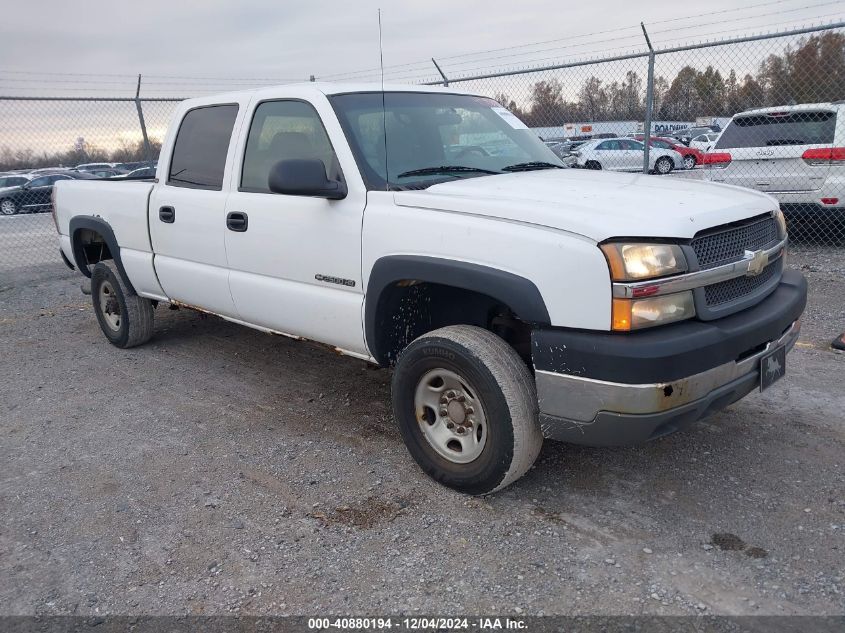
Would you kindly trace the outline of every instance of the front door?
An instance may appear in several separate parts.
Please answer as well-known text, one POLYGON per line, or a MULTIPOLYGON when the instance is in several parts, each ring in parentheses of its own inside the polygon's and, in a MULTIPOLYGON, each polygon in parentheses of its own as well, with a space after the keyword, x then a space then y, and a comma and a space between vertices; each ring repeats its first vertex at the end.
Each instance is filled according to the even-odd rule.
POLYGON ((338 155, 330 142, 326 126, 336 138, 342 138, 343 133, 328 102, 314 104, 301 100, 271 100, 254 104, 248 136, 241 142, 236 163, 242 167, 226 205, 226 213, 232 223, 224 237, 229 260, 231 293, 240 316, 246 322, 275 331, 317 340, 356 353, 367 354, 361 320, 363 297, 361 273, 361 229, 366 197, 365 190, 348 147, 344 146, 338 155), (338 200, 272 193, 268 185, 269 171, 279 160, 320 159, 330 179, 343 180, 348 173, 346 198, 338 200))

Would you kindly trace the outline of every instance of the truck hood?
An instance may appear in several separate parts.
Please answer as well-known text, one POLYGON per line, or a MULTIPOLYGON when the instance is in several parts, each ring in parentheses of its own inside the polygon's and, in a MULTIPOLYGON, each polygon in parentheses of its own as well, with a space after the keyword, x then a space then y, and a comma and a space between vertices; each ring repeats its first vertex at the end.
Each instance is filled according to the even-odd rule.
POLYGON ((581 235, 598 242, 614 237, 651 237, 689 239, 701 230, 775 210, 779 204, 773 197, 749 189, 700 181, 679 177, 605 172, 579 169, 556 169, 468 178, 434 185, 424 190, 394 192, 396 205, 483 216, 507 221, 536 225, 581 235))

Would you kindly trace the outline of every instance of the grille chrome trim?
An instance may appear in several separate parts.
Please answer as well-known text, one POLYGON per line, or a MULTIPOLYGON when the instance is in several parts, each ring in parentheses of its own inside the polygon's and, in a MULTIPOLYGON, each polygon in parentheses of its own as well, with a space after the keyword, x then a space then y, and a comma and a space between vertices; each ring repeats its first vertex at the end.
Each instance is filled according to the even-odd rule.
POLYGON ((759 251, 747 251, 741 260, 715 267, 662 279, 628 283, 613 283, 613 297, 620 298, 642 298, 662 295, 689 290, 722 282, 746 275, 753 276, 753 269, 755 258, 760 253, 764 253, 770 265, 782 255, 788 241, 784 239, 770 248, 759 251))

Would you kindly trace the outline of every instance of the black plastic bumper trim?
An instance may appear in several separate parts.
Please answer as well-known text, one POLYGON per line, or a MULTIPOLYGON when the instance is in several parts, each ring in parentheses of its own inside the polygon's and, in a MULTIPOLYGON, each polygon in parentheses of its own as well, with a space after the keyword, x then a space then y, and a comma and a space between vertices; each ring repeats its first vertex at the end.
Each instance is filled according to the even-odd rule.
POLYGON ((730 316, 707 322, 691 320, 639 332, 617 333, 550 328, 536 328, 532 334, 532 356, 536 370, 575 375, 600 380, 631 384, 666 382, 686 377, 738 359, 762 345, 777 338, 800 317, 806 304, 807 286, 805 278, 797 271, 787 269, 774 292, 757 305, 730 316))

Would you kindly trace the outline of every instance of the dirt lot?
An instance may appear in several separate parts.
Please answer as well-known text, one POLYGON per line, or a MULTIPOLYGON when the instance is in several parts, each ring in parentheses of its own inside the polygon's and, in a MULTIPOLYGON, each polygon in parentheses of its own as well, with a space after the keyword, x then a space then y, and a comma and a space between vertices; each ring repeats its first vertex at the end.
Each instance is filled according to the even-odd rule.
POLYGON ((789 260, 811 278, 811 300, 801 341, 789 358, 787 379, 765 394, 756 394, 686 432, 632 449, 591 449, 547 442, 533 471, 497 496, 481 499, 462 497, 427 480, 407 455, 389 414, 389 373, 310 345, 260 333, 192 312, 158 309, 156 338, 144 347, 124 352, 106 344, 76 277, 58 264, 0 272, 0 529, 0 603, 3 614, 361 613, 640 614, 840 614, 845 612, 845 356, 830 351, 826 344, 845 327, 845 253, 841 250, 795 250, 789 260))

